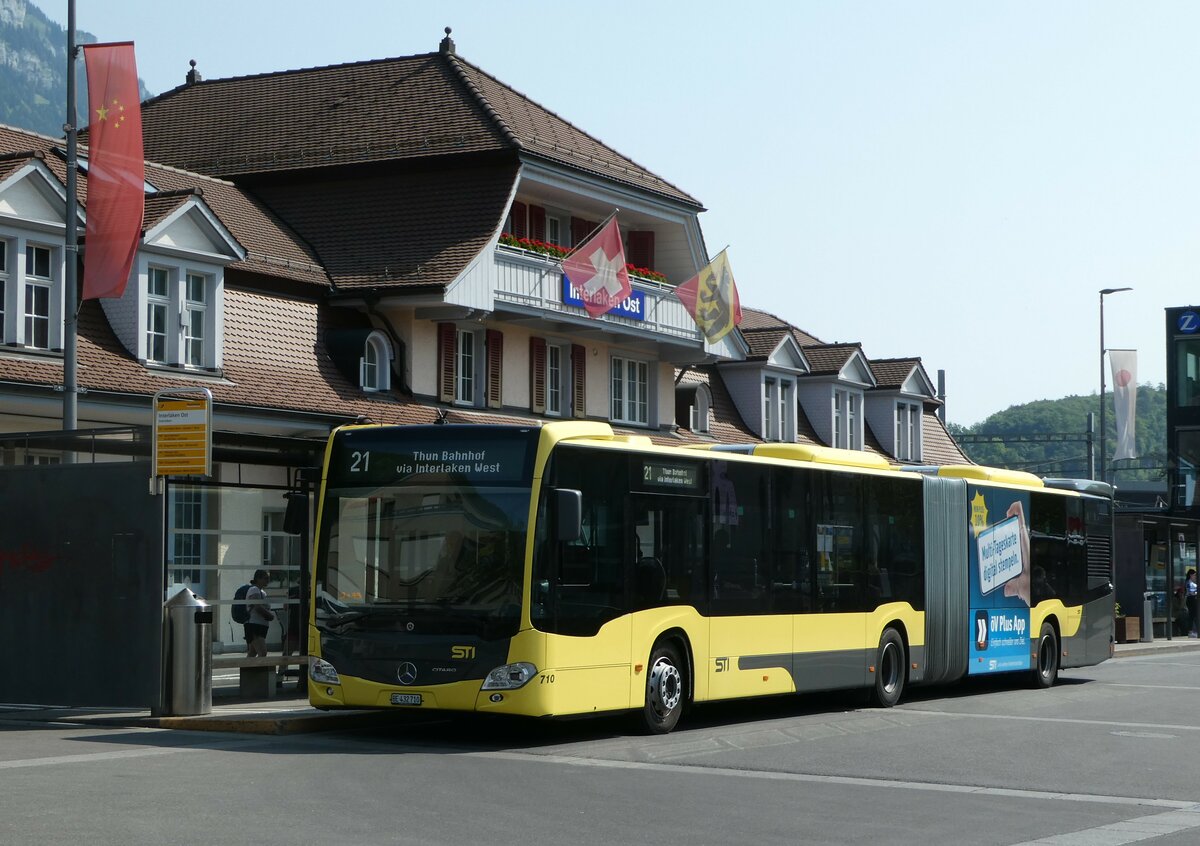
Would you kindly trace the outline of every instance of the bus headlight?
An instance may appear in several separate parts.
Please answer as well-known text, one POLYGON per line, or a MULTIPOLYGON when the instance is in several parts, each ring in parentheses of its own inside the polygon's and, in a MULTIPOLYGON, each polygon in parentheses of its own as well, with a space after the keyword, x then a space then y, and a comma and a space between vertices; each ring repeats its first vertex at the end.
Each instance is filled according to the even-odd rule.
POLYGON ((340 678, 337 671, 331 663, 315 657, 311 659, 309 666, 309 673, 312 680, 320 684, 340 684, 340 678))
POLYGON ((537 674, 537 668, 532 664, 524 662, 519 662, 498 667, 489 672, 482 686, 482 690, 508 690, 520 688, 537 674))

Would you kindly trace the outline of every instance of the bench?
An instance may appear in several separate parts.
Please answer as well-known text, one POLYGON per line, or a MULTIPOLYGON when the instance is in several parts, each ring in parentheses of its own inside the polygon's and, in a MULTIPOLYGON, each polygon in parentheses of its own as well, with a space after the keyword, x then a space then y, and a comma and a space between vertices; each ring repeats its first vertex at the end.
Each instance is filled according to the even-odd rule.
POLYGON ((252 656, 212 656, 212 666, 213 670, 235 668, 239 669, 239 695, 245 698, 261 699, 274 697, 281 682, 280 675, 286 668, 295 666, 306 670, 310 661, 309 656, 300 655, 252 656))

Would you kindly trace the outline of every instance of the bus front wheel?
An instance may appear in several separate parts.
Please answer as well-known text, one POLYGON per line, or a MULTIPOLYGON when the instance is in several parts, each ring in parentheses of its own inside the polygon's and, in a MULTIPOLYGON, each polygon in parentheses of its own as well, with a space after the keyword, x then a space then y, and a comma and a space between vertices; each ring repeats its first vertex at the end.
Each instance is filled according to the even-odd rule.
POLYGON ((1050 622, 1044 622, 1041 628, 1036 655, 1037 663, 1032 675, 1032 679, 1034 687, 1043 689, 1052 687, 1056 683, 1059 669, 1059 648, 1057 635, 1053 626, 1050 622))
POLYGON ((665 734, 674 729, 680 718, 683 709, 686 686, 683 663, 676 648, 670 644, 658 644, 654 649, 650 657, 643 714, 645 728, 652 734, 665 734))
POLYGON ((887 628, 883 633, 878 647, 874 673, 875 681, 873 699, 876 705, 887 708, 896 705, 900 700, 905 685, 906 673, 905 645, 902 638, 894 628, 887 628))

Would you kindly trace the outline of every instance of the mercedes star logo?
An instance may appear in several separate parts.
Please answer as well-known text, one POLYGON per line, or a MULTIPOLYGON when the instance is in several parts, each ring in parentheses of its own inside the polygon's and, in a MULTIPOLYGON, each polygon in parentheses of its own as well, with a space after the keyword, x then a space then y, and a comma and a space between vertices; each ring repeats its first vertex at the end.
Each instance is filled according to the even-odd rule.
POLYGON ((400 684, 405 685, 410 685, 416 680, 417 674, 417 667, 411 662, 404 662, 397 668, 397 677, 400 684))

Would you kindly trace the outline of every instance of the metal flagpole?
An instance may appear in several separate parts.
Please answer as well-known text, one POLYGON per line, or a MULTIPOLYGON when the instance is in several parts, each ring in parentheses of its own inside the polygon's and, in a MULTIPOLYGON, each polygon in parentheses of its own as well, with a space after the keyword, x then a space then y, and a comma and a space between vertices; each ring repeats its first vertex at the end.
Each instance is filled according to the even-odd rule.
POLYGON ((76 35, 75 0, 68 0, 67 45, 67 98, 65 131, 67 152, 66 167, 66 186, 67 198, 65 244, 65 290, 63 320, 64 336, 62 429, 68 431, 77 429, 77 374, 78 288, 77 279, 78 257, 78 235, 76 222, 78 214, 77 181, 76 79, 75 75, 76 35))

